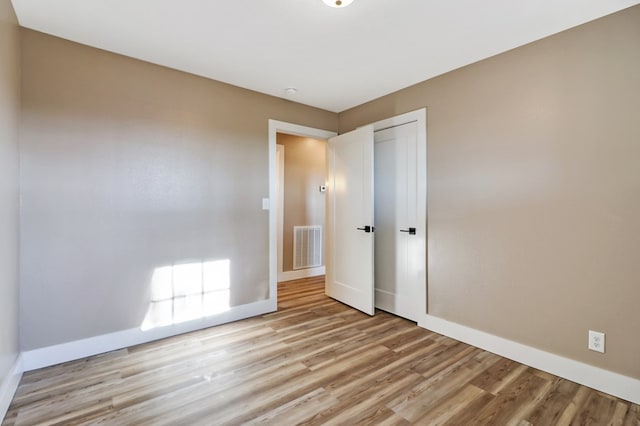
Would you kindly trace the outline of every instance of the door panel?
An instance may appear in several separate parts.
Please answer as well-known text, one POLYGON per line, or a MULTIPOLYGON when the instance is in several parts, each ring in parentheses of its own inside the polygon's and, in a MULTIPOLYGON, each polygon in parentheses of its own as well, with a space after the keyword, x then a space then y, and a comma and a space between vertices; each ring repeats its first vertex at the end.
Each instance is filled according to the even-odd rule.
POLYGON ((420 294, 417 258, 423 251, 416 248, 425 241, 407 230, 418 228, 417 199, 417 123, 410 123, 376 132, 374 149, 375 155, 375 223, 376 229, 375 252, 375 307, 412 320, 417 321, 420 301, 418 295, 420 294))
POLYGON ((327 295, 370 315, 374 315, 373 265, 374 233, 358 229, 373 225, 373 126, 365 126, 354 131, 329 139, 327 150, 328 182, 327 193, 327 231, 326 291, 327 295))

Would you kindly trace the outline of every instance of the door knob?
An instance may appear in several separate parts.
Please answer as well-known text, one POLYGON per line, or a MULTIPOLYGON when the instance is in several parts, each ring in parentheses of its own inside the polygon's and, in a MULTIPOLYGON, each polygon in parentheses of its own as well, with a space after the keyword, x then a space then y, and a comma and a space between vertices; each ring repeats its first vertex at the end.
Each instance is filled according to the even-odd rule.
POLYGON ((361 230, 367 233, 369 233, 375 231, 375 228, 371 226, 367 225, 366 226, 357 228, 357 230, 361 230))
POLYGON ((401 229, 400 232, 406 232, 410 234, 408 235, 416 235, 416 229, 415 227, 411 227, 407 229, 401 229))

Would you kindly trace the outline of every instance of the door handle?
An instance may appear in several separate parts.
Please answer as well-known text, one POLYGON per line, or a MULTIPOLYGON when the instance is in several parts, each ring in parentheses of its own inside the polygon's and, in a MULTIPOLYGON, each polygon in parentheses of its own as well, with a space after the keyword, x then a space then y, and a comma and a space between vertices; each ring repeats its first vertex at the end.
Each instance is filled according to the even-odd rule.
POLYGON ((411 227, 407 229, 401 229, 400 232, 406 232, 410 234, 408 235, 416 235, 416 229, 415 227, 411 227))
POLYGON ((374 232, 375 230, 375 228, 371 226, 367 225, 363 227, 356 228, 357 230, 361 230, 367 233, 374 232))

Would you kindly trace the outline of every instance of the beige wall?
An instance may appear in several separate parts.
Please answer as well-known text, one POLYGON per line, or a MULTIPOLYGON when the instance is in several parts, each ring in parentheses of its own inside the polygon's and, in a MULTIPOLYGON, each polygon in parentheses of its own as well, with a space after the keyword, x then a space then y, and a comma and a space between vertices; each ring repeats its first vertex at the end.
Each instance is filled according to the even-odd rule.
POLYGON ((640 316, 638 312, 640 289, 640 6, 635 7, 405 89, 340 114, 341 133, 360 125, 426 106, 428 110, 428 293, 430 314, 461 324, 640 379, 640 316), (587 351, 587 329, 607 332, 607 354, 587 351))
POLYGON ((154 268, 184 262, 220 259, 231 260, 231 305, 240 305, 268 298, 268 211, 261 210, 261 197, 268 197, 268 122, 270 118, 335 131, 338 115, 109 53, 23 29, 22 201, 21 254, 22 276, 21 318, 22 348, 27 350, 141 326, 148 304, 150 279, 154 268))
POLYGON ((284 134, 277 134, 277 143, 285 146, 284 163, 284 206, 283 271, 293 271, 293 226, 321 225, 324 232, 325 220, 325 193, 319 192, 319 186, 324 185, 326 181, 326 141, 284 134))
POLYGON ((0 391, 3 383, 17 358, 19 349, 18 332, 18 247, 19 210, 18 199, 18 135, 20 104, 20 47, 19 30, 10 0, 0 0, 0 391))

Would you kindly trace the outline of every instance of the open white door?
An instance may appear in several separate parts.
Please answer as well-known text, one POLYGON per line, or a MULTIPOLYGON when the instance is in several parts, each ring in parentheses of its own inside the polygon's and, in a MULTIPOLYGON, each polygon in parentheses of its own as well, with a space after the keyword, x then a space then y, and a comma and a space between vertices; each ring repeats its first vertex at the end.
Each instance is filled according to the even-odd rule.
POLYGON ((373 257, 374 253, 373 204, 373 126, 365 126, 354 131, 328 139, 327 152, 328 179, 326 229, 326 284, 325 291, 327 295, 370 315, 374 315, 374 272, 373 257))

